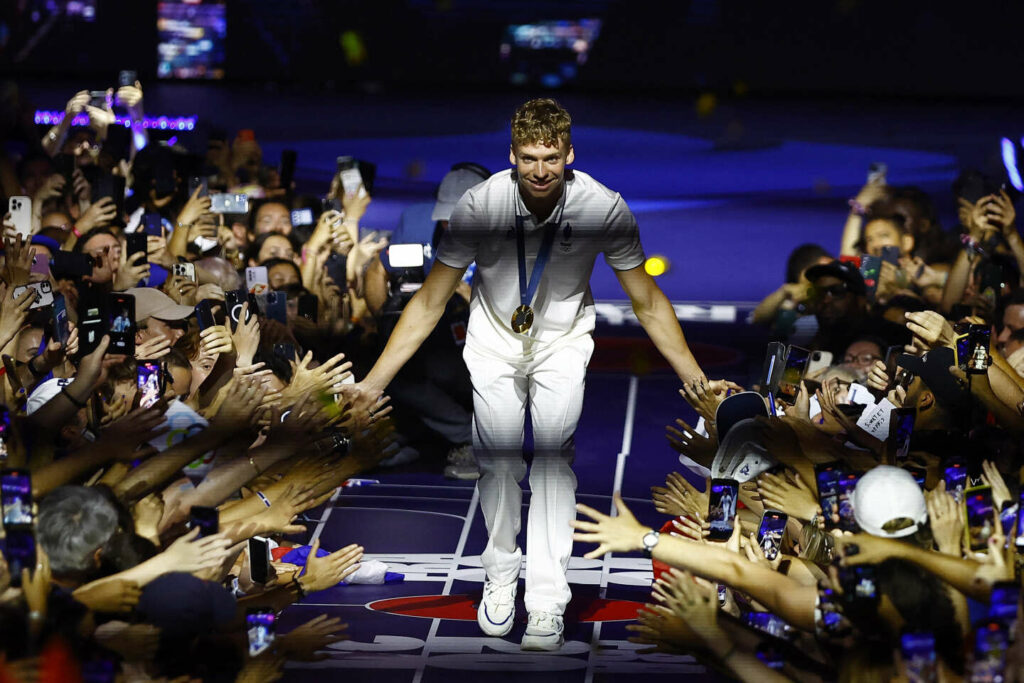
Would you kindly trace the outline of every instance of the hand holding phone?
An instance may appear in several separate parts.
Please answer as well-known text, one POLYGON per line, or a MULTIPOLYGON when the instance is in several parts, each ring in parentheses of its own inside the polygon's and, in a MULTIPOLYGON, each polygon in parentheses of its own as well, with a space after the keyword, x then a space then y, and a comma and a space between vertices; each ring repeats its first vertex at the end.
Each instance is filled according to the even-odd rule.
POLYGON ((709 539, 713 541, 724 541, 730 538, 734 529, 734 520, 736 513, 739 485, 736 480, 714 478, 710 485, 708 519, 710 527, 709 539))
POLYGON ((763 552, 767 561, 773 562, 777 559, 781 549, 784 534, 788 519, 787 514, 776 510, 764 509, 757 533, 757 541, 763 552))

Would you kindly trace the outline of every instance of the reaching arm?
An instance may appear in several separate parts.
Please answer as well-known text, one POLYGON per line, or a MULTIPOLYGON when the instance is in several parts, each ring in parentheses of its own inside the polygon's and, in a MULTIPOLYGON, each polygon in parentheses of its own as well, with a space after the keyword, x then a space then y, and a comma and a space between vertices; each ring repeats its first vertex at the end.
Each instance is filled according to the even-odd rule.
POLYGON ((423 285, 406 306, 384 350, 363 383, 371 389, 382 392, 398 372, 432 331, 443 313, 446 305, 460 281, 465 269, 452 268, 436 260, 423 285))
POLYGON ((631 300, 632 307, 639 321, 659 351, 668 361, 681 380, 688 383, 706 379, 688 346, 671 303, 642 266, 638 266, 632 269, 623 271, 615 271, 621 286, 631 300))

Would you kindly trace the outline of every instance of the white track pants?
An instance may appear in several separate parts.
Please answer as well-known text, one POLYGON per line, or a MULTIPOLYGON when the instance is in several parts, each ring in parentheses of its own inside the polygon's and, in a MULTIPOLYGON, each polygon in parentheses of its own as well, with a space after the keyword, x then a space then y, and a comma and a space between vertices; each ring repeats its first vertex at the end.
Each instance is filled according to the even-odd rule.
POLYGON ((463 355, 472 378, 474 397, 473 448, 481 472, 478 484, 479 498, 490 540, 480 558, 489 580, 502 584, 518 581, 522 554, 516 540, 521 527, 522 490, 519 484, 527 471, 523 455, 525 407, 529 398, 534 441, 534 456, 530 474, 531 500, 528 519, 525 605, 528 610, 562 614, 572 595, 565 576, 572 547, 573 530, 568 524, 576 517, 575 503, 576 478, 571 468, 575 452, 574 435, 581 412, 586 368, 593 350, 593 340, 589 335, 533 361, 511 364, 480 353, 468 345, 463 355))

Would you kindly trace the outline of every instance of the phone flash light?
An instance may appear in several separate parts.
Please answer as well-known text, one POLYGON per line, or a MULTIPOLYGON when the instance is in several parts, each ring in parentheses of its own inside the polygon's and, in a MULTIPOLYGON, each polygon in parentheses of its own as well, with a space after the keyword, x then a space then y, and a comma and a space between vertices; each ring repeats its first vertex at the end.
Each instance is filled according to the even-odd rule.
POLYGON ((655 277, 665 274, 669 268, 670 264, 666 257, 656 255, 648 258, 644 264, 644 268, 647 273, 653 277, 655 277))

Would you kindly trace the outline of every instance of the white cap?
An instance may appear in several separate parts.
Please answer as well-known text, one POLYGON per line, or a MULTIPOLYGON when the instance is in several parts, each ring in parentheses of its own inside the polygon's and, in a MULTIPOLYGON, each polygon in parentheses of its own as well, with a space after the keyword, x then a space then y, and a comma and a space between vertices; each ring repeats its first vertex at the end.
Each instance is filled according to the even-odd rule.
POLYGON ((853 505, 855 520, 863 531, 875 536, 897 538, 908 536, 918 531, 927 520, 927 508, 923 493, 912 475, 906 470, 892 466, 880 465, 867 472, 858 482, 853 492, 851 501, 853 505), (882 527, 896 519, 907 519, 913 522, 903 528, 887 531, 882 527))
POLYGON ((64 387, 70 384, 74 380, 63 378, 52 378, 37 386, 35 390, 30 394, 26 404, 26 413, 30 415, 54 398, 60 391, 64 387))

